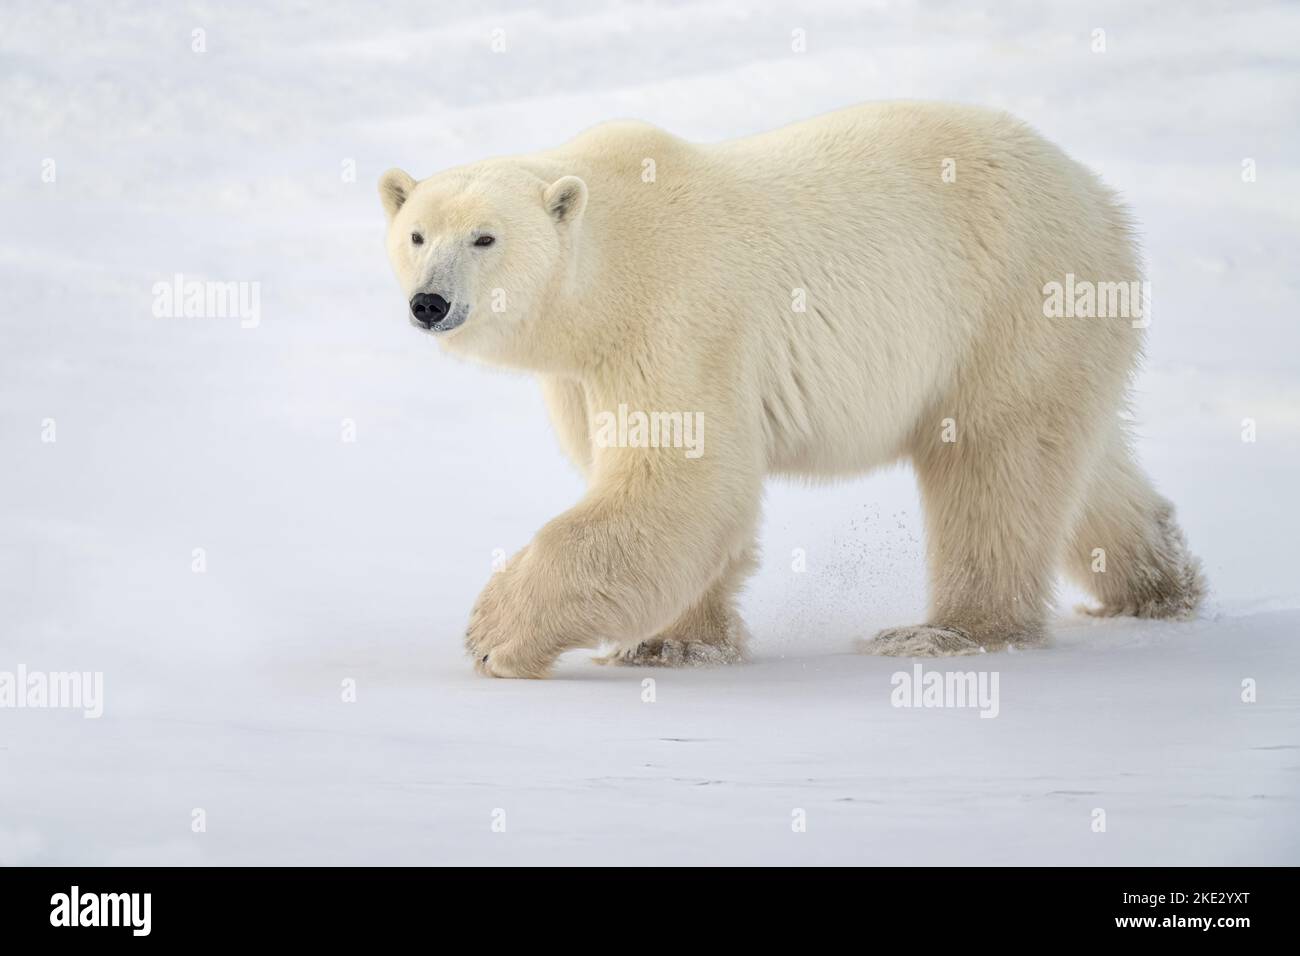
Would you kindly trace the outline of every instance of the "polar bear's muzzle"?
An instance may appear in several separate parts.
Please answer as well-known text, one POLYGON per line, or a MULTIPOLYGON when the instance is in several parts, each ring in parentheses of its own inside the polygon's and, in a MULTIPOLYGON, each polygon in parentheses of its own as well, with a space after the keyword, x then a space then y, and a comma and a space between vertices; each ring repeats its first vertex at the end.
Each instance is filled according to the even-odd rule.
POLYGON ((467 317, 468 309, 462 304, 455 307, 441 295, 432 293, 416 293, 410 301, 410 320, 413 325, 422 330, 438 333, 446 332, 461 325, 467 317))

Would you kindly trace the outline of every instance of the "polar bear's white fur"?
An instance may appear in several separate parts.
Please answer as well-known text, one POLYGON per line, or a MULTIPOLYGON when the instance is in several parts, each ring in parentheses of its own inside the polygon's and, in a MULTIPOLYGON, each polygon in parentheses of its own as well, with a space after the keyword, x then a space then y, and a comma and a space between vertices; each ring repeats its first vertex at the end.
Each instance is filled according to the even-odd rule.
POLYGON ((1048 288, 1137 282, 1141 272, 1127 214, 1096 177, 1022 124, 1003 114, 944 104, 888 103, 855 107, 751 138, 699 146, 635 121, 602 124, 554 151, 475 163, 418 182, 396 169, 381 179, 392 263, 407 297, 432 296, 447 315, 429 329, 450 353, 537 373, 561 443, 589 481, 584 499, 551 522, 488 583, 472 612, 466 642, 479 670, 495 676, 542 677, 565 650, 613 643, 618 662, 667 663, 739 659, 744 649, 733 597, 754 565, 762 483, 768 473, 828 480, 908 459, 918 474, 925 512, 932 605, 925 624, 882 631, 863 648, 880 654, 945 655, 1042 641, 1056 571, 1061 568, 1097 597, 1097 613, 1179 618, 1194 613, 1204 589, 1197 561, 1188 554, 1168 503, 1155 492, 1135 462, 1119 417, 1143 336, 1140 303, 1107 318, 1048 317, 1048 288), (649 447, 637 412, 663 421, 699 414, 703 453, 692 458, 668 441, 649 447))

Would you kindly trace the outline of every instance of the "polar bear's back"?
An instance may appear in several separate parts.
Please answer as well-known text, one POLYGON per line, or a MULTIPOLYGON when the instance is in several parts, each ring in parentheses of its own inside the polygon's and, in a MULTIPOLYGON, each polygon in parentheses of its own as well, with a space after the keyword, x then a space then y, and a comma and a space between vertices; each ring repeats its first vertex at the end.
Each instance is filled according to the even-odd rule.
POLYGON ((949 399, 961 378, 974 372, 996 376, 1007 402, 1031 403, 1053 388, 1098 397, 1097 408, 1115 406, 1140 346, 1140 333, 1125 322, 1104 324, 1043 318, 1044 287, 1068 276, 1098 282, 1141 278, 1127 213, 1095 176, 1022 123, 1000 112, 943 104, 896 102, 857 106, 745 139, 694 145, 643 123, 613 123, 592 129, 550 157, 576 167, 592 183, 589 210, 607 265, 637 278, 643 302, 657 312, 664 340, 695 340, 703 351, 735 355, 763 413, 770 461, 775 469, 817 475, 855 472, 899 456, 921 419, 949 399))
POLYGON ((772 307, 749 309, 764 314, 783 347, 757 350, 763 391, 770 396, 766 423, 774 466, 805 474, 851 473, 899 455, 923 416, 952 405, 959 381, 977 374, 997 379, 1003 400, 1028 406, 1064 389, 1105 409, 1117 403, 1140 347, 1141 333, 1127 321, 1047 319, 1043 315, 1044 287, 1069 275, 1098 282, 1141 279, 1128 214, 1093 174, 1014 118, 993 111, 941 104, 891 103, 854 107, 769 133, 705 149, 742 183, 744 197, 729 214, 764 241, 749 244, 742 269, 745 287, 772 307))
POLYGON ((731 177, 752 217, 760 217, 775 243, 773 258, 795 259, 815 272, 824 255, 838 256, 847 244, 862 245, 878 264, 883 257, 899 266, 907 259, 930 270, 930 281, 959 277, 996 289, 999 302, 1009 284, 1041 291, 1042 279, 1059 279, 1058 267, 1072 261, 1075 266, 1126 271, 1137 267, 1128 213, 1096 176, 1017 119, 1001 112, 947 104, 900 102, 853 107, 764 134, 704 148, 726 177, 731 177))

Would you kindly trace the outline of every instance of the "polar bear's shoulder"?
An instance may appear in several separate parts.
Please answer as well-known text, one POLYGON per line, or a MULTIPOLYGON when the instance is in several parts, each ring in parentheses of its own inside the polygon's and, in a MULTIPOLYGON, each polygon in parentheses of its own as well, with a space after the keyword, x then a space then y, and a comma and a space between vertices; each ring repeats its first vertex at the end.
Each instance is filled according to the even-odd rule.
POLYGON ((582 132, 562 148, 565 152, 578 153, 593 159, 629 160, 692 149, 692 144, 652 124, 636 120, 616 120, 599 124, 582 132))

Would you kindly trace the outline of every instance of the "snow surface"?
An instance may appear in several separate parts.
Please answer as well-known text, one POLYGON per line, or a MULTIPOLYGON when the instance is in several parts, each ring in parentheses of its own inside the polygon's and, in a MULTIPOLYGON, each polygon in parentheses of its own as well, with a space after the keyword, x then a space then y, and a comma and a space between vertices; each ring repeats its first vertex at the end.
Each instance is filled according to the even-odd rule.
POLYGON ((0 710, 0 863, 1300 863, 1300 595, 1294 544, 1300 539, 1300 391, 1296 251, 1300 235, 1300 7, 1278 3, 933 4, 716 0, 686 4, 483 3, 103 4, 7 0, 0 15, 0 316, 0 669, 103 671, 106 713, 98 721, 64 710, 0 710), (826 489, 772 485, 766 498, 765 562, 743 602, 758 658, 751 666, 689 671, 601 668, 573 654, 548 683, 481 680, 461 656, 462 625, 498 549, 509 553, 581 494, 530 381, 452 362, 410 327, 384 255, 375 178, 392 164, 423 174, 487 155, 545 148, 602 119, 634 115, 701 141, 748 134, 868 98, 949 98, 1014 110, 1125 193, 1143 224, 1156 314, 1136 403, 1142 460, 1179 512, 1216 592, 1203 619, 1187 624, 1093 621, 1063 610, 1053 649, 927 665, 999 672, 999 714, 891 707, 891 675, 910 663, 851 654, 852 640, 924 614, 923 544, 913 479, 902 468, 826 489), (151 287, 179 272, 191 278, 261 282, 261 321, 154 318, 151 287), (192 549, 206 549, 207 573, 191 572, 192 549), (807 30, 807 53, 791 52, 793 29, 807 30), (193 808, 206 811, 207 832, 191 832, 193 808), (193 29, 206 30, 206 53, 191 52, 193 29), (1241 181, 1244 158, 1256 160, 1257 182, 1241 181), (1241 441, 1244 418, 1257 422, 1257 442, 1241 441), (807 552, 807 572, 791 571, 794 548, 807 552), (356 422, 356 442, 341 442, 341 420, 356 422), (56 421, 57 442, 41 442, 43 420, 56 421), (1106 30, 1106 52, 1092 53, 1093 29, 1106 30))

